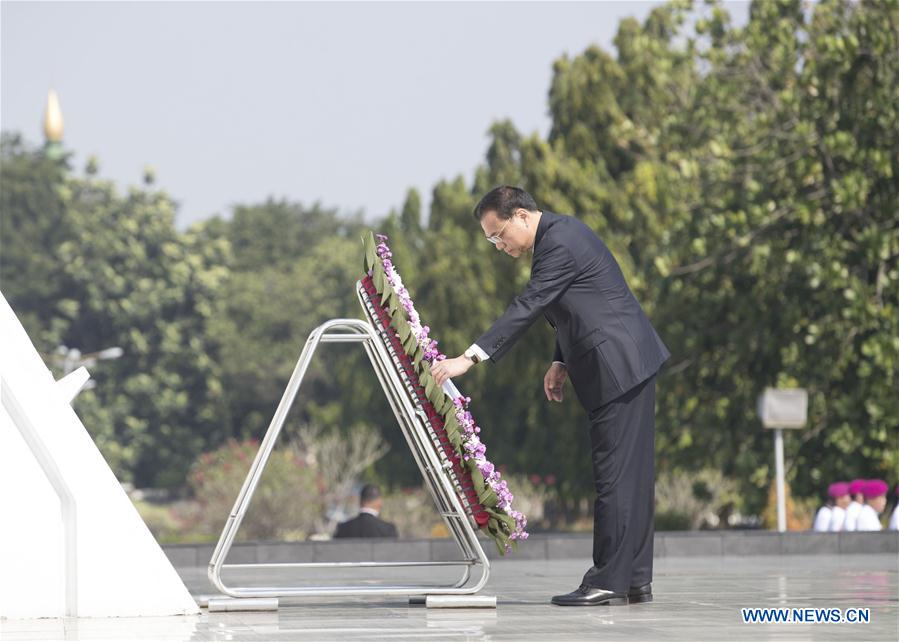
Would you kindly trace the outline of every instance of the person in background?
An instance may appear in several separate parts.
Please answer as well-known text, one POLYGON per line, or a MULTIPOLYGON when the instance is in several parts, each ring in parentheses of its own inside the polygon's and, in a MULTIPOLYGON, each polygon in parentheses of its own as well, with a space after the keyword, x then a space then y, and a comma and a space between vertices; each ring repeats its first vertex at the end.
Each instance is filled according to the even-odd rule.
POLYGON ((879 516, 885 510, 886 504, 886 496, 889 487, 884 480, 874 479, 876 480, 868 480, 863 488, 863 492, 865 499, 865 504, 860 511, 858 517, 856 531, 879 531, 883 529, 879 516))
POLYGON ((380 537, 397 538, 397 530, 394 524, 380 519, 379 514, 384 504, 378 487, 367 483, 362 489, 360 495, 360 512, 354 519, 338 524, 334 538, 380 537))
POLYGON ((831 491, 833 484, 828 487, 827 497, 823 506, 820 507, 816 514, 813 525, 813 531, 820 532, 829 530, 830 523, 834 504, 834 500, 831 491))
POLYGON ((845 517, 845 509, 848 505, 850 501, 847 482, 834 482, 828 488, 828 497, 827 504, 819 510, 814 523, 813 530, 817 532, 825 532, 833 530, 832 526, 836 520, 841 528, 845 517))
POLYGON ((859 513, 864 504, 864 497, 862 491, 867 481, 863 479, 854 479, 849 486, 849 493, 852 500, 846 510, 845 520, 842 530, 847 531, 852 531, 856 530, 856 524, 859 513))
POLYGON ((833 507, 830 511, 830 521, 824 530, 829 531, 839 531, 843 530, 843 524, 846 520, 846 508, 852 500, 849 496, 849 482, 837 482, 827 487, 827 492, 833 499, 833 507))
POLYGON ((895 493, 897 497, 897 504, 892 513, 891 518, 889 522, 888 529, 892 531, 899 531, 899 485, 897 485, 895 489, 895 493))

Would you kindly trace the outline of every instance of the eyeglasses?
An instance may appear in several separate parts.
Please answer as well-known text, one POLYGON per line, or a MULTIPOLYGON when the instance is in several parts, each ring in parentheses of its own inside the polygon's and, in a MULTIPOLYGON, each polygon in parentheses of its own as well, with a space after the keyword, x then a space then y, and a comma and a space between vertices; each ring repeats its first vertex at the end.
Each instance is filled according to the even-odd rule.
POLYGON ((510 223, 512 219, 510 217, 506 222, 495 235, 489 236, 485 239, 494 245, 496 245, 503 240, 501 237, 506 227, 510 223))

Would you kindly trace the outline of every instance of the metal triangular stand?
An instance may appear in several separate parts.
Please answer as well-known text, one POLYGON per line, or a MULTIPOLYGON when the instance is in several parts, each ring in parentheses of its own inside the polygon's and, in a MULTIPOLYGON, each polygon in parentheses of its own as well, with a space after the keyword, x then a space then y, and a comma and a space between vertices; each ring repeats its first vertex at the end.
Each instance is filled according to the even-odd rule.
MULTIPOLYGON (((379 320, 374 304, 361 283, 356 282, 356 293, 368 319, 332 319, 317 327, 309 336, 213 553, 208 568, 208 576, 213 585, 224 594, 236 598, 270 598, 262 601, 262 608, 270 608, 271 598, 308 596, 404 595, 409 596, 448 595, 472 595, 481 589, 488 581, 490 565, 476 534, 476 524, 460 499, 458 481, 453 476, 449 462, 390 341, 388 331, 379 320), (459 560, 439 561, 283 563, 255 564, 223 564, 226 558, 315 351, 320 343, 360 343, 364 347, 428 488, 445 523, 462 556, 459 560), (463 574, 455 583, 447 585, 422 584, 394 585, 309 586, 235 587, 225 584, 221 576, 224 569, 298 569, 408 567, 433 567, 460 566, 463 574), (474 566, 480 566, 480 577, 473 583, 469 582, 474 566)), ((450 381, 443 388, 454 397, 460 395, 450 381)))

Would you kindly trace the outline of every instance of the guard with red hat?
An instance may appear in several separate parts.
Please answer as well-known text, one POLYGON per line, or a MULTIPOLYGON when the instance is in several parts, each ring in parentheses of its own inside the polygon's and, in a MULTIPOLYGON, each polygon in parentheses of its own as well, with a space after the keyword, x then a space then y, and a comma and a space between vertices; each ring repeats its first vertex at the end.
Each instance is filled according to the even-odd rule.
POLYGON ((886 506, 886 496, 889 487, 885 481, 878 479, 867 481, 862 490, 865 500, 865 504, 860 511, 858 517, 856 530, 861 531, 879 531, 883 529, 879 516, 884 510, 886 506))
POLYGON ((863 479, 854 479, 849 486, 849 490, 852 500, 846 510, 845 521, 841 530, 848 531, 852 531, 856 530, 858 516, 864 504, 863 488, 867 482, 863 479))
POLYGON ((816 516, 813 529, 819 532, 823 532, 840 529, 845 519, 845 510, 850 501, 849 493, 848 489, 850 485, 846 482, 836 482, 829 485, 828 489, 829 505, 821 508, 816 516), (827 514, 822 514, 825 510, 827 514), (832 527, 836 523, 836 528, 832 527))

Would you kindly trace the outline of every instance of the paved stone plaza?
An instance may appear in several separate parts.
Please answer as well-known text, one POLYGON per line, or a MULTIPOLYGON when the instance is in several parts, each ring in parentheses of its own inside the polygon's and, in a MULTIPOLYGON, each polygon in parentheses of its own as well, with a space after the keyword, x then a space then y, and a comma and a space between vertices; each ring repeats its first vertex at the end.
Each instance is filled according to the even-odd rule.
MULTIPOLYGON (((894 640, 899 639, 899 561, 894 554, 859 555, 753 556, 741 557, 667 557, 656 560, 655 601, 650 604, 615 607, 565 608, 549 605, 549 596, 574 589, 585 565, 577 560, 500 560, 493 564, 491 579, 483 593, 498 596, 497 610, 437 610, 408 605, 403 599, 323 599, 283 602, 278 613, 206 613, 195 617, 39 620, 0 621, 0 640, 272 640, 524 640, 894 640), (742 624, 740 607, 779 607, 827 608, 869 607, 871 616, 870 624, 742 624)), ((195 596, 212 592, 202 567, 179 568, 188 587, 195 596)), ((285 573, 268 571, 260 584, 290 581, 285 573)), ((235 580, 249 582, 250 575, 231 573, 235 580)))

